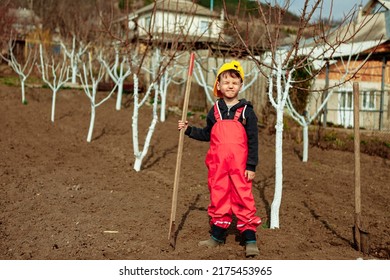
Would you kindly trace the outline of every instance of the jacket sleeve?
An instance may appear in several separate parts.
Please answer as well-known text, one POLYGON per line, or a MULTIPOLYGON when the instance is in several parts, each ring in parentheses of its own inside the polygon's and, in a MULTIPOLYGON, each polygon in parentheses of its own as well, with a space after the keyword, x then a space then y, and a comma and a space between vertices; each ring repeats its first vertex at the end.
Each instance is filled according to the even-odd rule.
POLYGON ((189 126, 188 127, 185 132, 185 135, 189 136, 191 138, 201 141, 210 141, 210 137, 211 129, 215 122, 214 111, 212 107, 207 116, 206 125, 204 128, 189 126))
POLYGON ((258 125, 257 127, 258 120, 256 115, 252 108, 250 109, 252 110, 247 110, 246 120, 246 124, 245 127, 247 135, 248 141, 248 156, 247 160, 246 169, 252 171, 256 171, 256 167, 258 163, 258 125))

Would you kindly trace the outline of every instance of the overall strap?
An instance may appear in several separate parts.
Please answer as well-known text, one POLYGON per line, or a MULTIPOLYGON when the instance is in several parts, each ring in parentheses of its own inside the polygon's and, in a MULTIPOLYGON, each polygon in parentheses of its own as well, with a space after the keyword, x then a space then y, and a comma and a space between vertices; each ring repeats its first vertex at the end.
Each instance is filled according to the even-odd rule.
POLYGON ((214 116, 216 120, 217 121, 222 120, 222 116, 218 105, 218 100, 217 100, 214 105, 214 116))
MULTIPOLYGON (((247 107, 247 105, 243 106, 245 107, 241 107, 237 109, 235 113, 234 120, 238 120, 241 114, 242 114, 243 120, 244 125, 246 121, 245 115, 245 111, 247 107)), ((214 105, 214 116, 216 120, 217 121, 222 120, 222 115, 219 108, 218 104, 218 100, 217 100, 214 105)))
POLYGON ((234 120, 238 120, 242 112, 243 119, 245 122, 245 110, 247 106, 246 104, 244 107, 241 107, 237 109, 235 113, 234 120))

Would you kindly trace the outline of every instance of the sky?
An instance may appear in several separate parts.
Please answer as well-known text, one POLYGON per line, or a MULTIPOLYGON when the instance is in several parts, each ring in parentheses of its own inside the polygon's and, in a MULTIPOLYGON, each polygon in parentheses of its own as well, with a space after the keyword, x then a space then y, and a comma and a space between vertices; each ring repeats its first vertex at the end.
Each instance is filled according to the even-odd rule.
MULTIPOLYGON (((342 19, 344 15, 348 14, 352 9, 357 8, 361 4, 364 6, 370 1, 368 0, 324 0, 324 3, 322 15, 323 18, 328 18, 329 16, 331 4, 333 1, 332 16, 334 20, 338 20, 342 19)), ((303 9, 303 5, 306 0, 290 0, 290 7, 289 11, 295 14, 299 15, 301 10, 303 9)), ((271 4, 275 2, 275 0, 261 0, 261 2, 266 3, 271 3, 271 4)), ((282 7, 284 2, 285 4, 285 0, 276 0, 282 7)), ((315 13, 314 19, 319 18, 319 11, 315 13)), ((308 0, 311 4, 314 3, 314 0, 308 0)), ((310 3, 308 7, 310 8, 310 3)))

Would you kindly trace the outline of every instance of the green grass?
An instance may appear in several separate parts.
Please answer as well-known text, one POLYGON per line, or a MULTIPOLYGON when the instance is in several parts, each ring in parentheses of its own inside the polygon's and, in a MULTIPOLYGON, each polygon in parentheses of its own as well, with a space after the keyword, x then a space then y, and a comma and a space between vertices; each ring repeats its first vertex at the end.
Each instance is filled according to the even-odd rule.
POLYGON ((324 136, 324 140, 327 141, 331 142, 336 140, 337 138, 337 133, 336 133, 332 131, 327 133, 324 136))
POLYGON ((20 81, 18 77, 0 77, 0 83, 8 86, 20 86, 20 81))
MULTIPOLYGON (((19 77, 16 75, 14 76, 0 77, 0 84, 3 84, 9 86, 20 86, 21 84, 19 77)), ((42 84, 42 80, 40 78, 31 76, 32 77, 28 77, 25 83, 28 84, 42 84)))

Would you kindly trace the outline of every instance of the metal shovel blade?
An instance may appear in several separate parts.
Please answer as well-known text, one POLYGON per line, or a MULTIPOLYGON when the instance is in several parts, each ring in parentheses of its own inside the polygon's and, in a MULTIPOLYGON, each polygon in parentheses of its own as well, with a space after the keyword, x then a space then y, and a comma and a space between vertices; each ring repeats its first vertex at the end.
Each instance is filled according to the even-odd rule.
POLYGON ((368 232, 361 229, 357 226, 356 225, 352 227, 353 232, 353 236, 355 248, 357 250, 364 253, 365 254, 369 254, 370 252, 370 235, 368 232))

